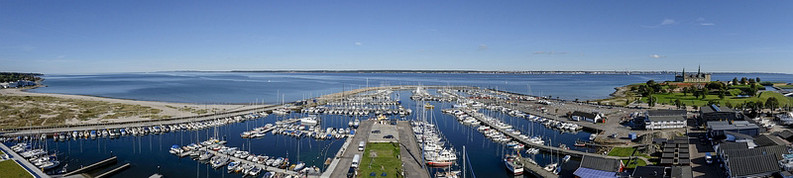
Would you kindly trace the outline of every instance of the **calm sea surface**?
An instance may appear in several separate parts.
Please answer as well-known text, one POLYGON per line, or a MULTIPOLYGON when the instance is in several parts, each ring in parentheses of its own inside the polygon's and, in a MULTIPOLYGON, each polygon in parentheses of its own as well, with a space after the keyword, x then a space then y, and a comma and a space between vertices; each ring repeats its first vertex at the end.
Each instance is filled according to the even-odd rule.
MULTIPOLYGON (((88 95, 117 98, 158 101, 196 103, 280 103, 282 99, 287 102, 368 86, 395 85, 463 85, 493 88, 520 93, 558 97, 566 99, 593 99, 606 98, 617 87, 627 84, 644 82, 651 79, 658 81, 673 80, 672 75, 558 75, 554 74, 538 75, 502 74, 382 74, 360 73, 207 73, 170 72, 166 73, 140 73, 85 75, 44 75, 46 87, 32 90, 34 92, 88 95)), ((71 141, 38 143, 52 151, 72 170, 114 155, 118 156, 121 163, 130 162, 133 166, 115 177, 145 177, 157 173, 170 177, 241 177, 236 174, 227 174, 224 169, 217 170, 187 158, 179 158, 168 153, 168 149, 174 144, 183 145, 206 139, 216 134, 229 140, 228 146, 236 146, 257 154, 286 157, 293 161, 298 160, 321 167, 324 160, 334 155, 340 148, 344 140, 332 140, 296 139, 292 137, 268 134, 265 138, 249 140, 239 138, 239 134, 246 130, 279 120, 301 116, 301 113, 287 116, 270 116, 250 121, 199 131, 180 131, 163 134, 137 137, 129 136, 116 139, 76 140, 71 141)), ((491 141, 473 128, 459 124, 453 116, 441 114, 441 109, 452 107, 450 103, 433 102, 437 109, 430 111, 439 129, 448 138, 448 143, 459 151, 465 146, 469 154, 471 165, 468 171, 479 177, 509 177, 505 172, 501 158, 507 152, 503 145, 491 141)), ((571 146, 577 139, 587 139, 590 133, 562 133, 525 120, 496 112, 480 110, 513 125, 524 133, 541 136, 555 145, 564 144, 571 146)), ((730 80, 734 77, 759 77, 765 81, 793 82, 793 75, 781 74, 714 74, 714 80, 730 80)), ((321 115, 323 127, 345 127, 350 117, 321 115)), ((539 164, 544 165, 551 162, 557 162, 562 155, 539 154, 534 157, 539 164)), ((410 91, 397 92, 405 108, 416 108, 416 103, 409 99, 410 91)), ((414 114, 405 119, 417 119, 414 114)))

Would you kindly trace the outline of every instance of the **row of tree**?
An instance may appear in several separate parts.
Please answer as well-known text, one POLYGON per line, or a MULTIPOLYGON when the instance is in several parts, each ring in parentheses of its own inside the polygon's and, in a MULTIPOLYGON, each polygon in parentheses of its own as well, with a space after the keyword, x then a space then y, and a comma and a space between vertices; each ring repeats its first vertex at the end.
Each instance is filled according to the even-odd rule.
POLYGON ((738 79, 736 76, 733 80, 732 78, 732 85, 739 85, 737 84, 743 85, 759 83, 761 82, 761 79, 758 77, 755 78, 755 79, 743 77, 739 80, 738 79))
POLYGON ((10 82, 14 82, 19 80, 23 80, 36 81, 41 80, 40 76, 43 74, 33 73, 24 73, 4 72, 0 72, 0 83, 10 82))

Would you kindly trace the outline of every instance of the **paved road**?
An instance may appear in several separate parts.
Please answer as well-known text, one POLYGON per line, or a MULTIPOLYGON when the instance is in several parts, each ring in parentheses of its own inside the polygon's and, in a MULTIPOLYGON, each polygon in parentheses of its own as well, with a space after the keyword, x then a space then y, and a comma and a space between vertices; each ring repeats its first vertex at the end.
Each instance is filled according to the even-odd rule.
POLYGON ((40 170, 40 169, 21 156, 5 145, 1 143, 0 144, 0 149, 11 157, 8 161, 16 161, 22 164, 19 166, 21 166, 30 172, 35 177, 51 177, 40 170))
POLYGON ((705 133, 703 131, 695 132, 689 131, 690 143, 689 147, 691 156, 691 165, 694 177, 723 177, 724 173, 720 167, 718 166, 720 163, 716 161, 715 156, 713 164, 707 164, 704 157, 706 152, 714 152, 713 147, 706 143, 700 141, 699 136, 704 136, 705 133))
POLYGON ((362 158, 363 151, 358 151, 358 143, 361 141, 367 141, 371 130, 372 124, 375 122, 371 120, 364 120, 366 121, 361 121, 361 123, 356 131, 356 133, 349 145, 345 148, 341 148, 344 149, 341 157, 336 159, 339 159, 338 163, 333 171, 329 177, 336 178, 345 177, 352 163, 352 160, 355 154, 359 154, 362 158))
POLYGON ((425 165, 421 160, 421 153, 417 144, 416 139, 411 126, 408 121, 399 121, 398 123, 399 141, 401 146, 400 151, 400 155, 403 165, 403 170, 406 177, 411 177, 428 178, 430 177, 427 171, 421 166, 425 165))

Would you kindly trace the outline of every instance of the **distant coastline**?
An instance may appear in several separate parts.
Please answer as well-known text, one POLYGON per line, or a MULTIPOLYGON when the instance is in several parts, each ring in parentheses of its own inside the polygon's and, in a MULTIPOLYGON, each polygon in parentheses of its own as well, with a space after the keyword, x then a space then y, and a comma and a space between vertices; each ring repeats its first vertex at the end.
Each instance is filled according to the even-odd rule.
MULTIPOLYGON (((159 71, 162 72, 201 72, 210 73, 217 72, 215 73, 228 72, 251 73, 426 73, 449 74, 578 74, 591 75, 595 74, 612 75, 618 74, 619 75, 644 74, 671 74, 680 73, 677 71, 603 71, 587 71, 583 70, 579 71, 506 71, 480 70, 241 70, 213 71, 191 70, 181 70, 177 71, 159 71)), ((713 74, 787 74, 785 73, 761 72, 710 72, 713 74)))

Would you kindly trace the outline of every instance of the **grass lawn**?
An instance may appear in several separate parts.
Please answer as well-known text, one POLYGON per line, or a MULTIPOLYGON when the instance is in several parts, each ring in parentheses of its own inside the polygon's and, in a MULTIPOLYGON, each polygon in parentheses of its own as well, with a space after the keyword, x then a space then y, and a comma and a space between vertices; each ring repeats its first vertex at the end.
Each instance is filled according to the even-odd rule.
POLYGON ((635 148, 631 147, 615 147, 607 154, 610 156, 616 156, 623 157, 632 156, 630 155, 634 152, 635 148))
POLYGON ((0 161, 0 177, 7 178, 31 178, 34 176, 32 176, 23 168, 14 161, 12 160, 6 160, 4 161, 0 161))
MULTIPOLYGON (((674 100, 679 99, 687 106, 694 106, 692 105, 701 106, 706 105, 710 101, 716 101, 725 104, 728 102, 734 105, 742 103, 751 101, 756 102, 760 101, 765 102, 768 98, 772 97, 776 97, 780 102, 780 107, 784 107, 786 104, 793 106, 793 100, 778 93, 770 91, 764 91, 757 96, 759 97, 742 98, 731 96, 727 96, 723 99, 721 99, 716 95, 706 95, 705 99, 696 98, 690 93, 686 96, 682 93, 670 93, 654 94, 653 96, 657 98, 657 103, 659 104, 674 105, 674 100)), ((646 103, 648 99, 647 97, 643 97, 641 101, 646 103)))
POLYGON ((638 166, 645 166, 647 165, 646 162, 640 159, 634 159, 634 161, 629 164, 628 163, 629 160, 622 160, 623 164, 625 164, 625 167, 631 169, 636 168, 638 166))
POLYGON ((384 177, 380 175, 384 172, 388 175, 385 177, 397 177, 398 171, 402 169, 402 163, 398 156, 400 154, 400 150, 397 143, 368 143, 365 150, 359 165, 359 177, 368 177, 373 171, 376 175, 376 177, 384 177))

